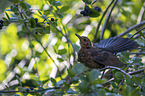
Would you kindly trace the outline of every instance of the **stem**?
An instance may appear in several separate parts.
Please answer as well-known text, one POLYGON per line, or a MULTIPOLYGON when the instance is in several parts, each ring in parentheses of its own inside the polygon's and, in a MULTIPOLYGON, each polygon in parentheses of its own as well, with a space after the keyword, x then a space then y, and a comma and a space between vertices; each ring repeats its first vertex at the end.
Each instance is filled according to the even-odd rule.
POLYGON ((114 8, 118 2, 118 0, 116 0, 113 5, 110 11, 107 16, 102 29, 101 33, 100 40, 102 40, 104 35, 107 24, 112 12, 114 8))
POLYGON ((73 44, 69 38, 68 38, 66 34, 65 36, 61 30, 60 30, 52 23, 51 22, 49 19, 48 22, 49 23, 59 32, 64 36, 71 45, 73 49, 73 55, 75 63, 77 62, 76 59, 75 48, 73 44))
MULTIPOLYGON (((130 73, 127 74, 131 75, 134 75, 145 71, 145 69, 141 69, 130 73)), ((113 78, 108 81, 104 83, 103 84, 104 87, 110 84, 110 82, 114 81, 114 78, 113 78)))
POLYGON ((117 67, 109 66, 110 67, 106 67, 99 70, 102 71, 108 69, 115 69, 121 72, 125 75, 128 75, 131 79, 132 77, 132 76, 124 71, 125 70, 121 70, 121 69, 117 67))
POLYGON ((0 93, 14 93, 18 92, 25 93, 31 93, 42 92, 48 90, 56 89, 60 89, 60 87, 52 87, 54 88, 49 88, 36 90, 28 91, 17 91, 13 90, 9 91, 0 91, 0 93))
POLYGON ((121 37, 125 35, 134 29, 144 25, 145 24, 145 20, 141 22, 140 23, 128 28, 126 31, 118 35, 117 37, 121 37))
POLYGON ((137 24, 141 22, 142 21, 145 14, 145 1, 141 9, 137 20, 137 24))
POLYGON ((130 37, 130 39, 136 35, 137 34, 144 29, 145 29, 145 27, 143 27, 143 28, 139 30, 134 34, 130 37))
POLYGON ((97 35, 102 21, 108 10, 111 6, 113 4, 114 0, 112 0, 104 12, 97 26, 97 27, 94 37, 93 43, 95 43, 97 39, 97 35))
MULTIPOLYGON (((47 51, 45 47, 43 45, 37 38, 30 30, 30 28, 29 28, 27 23, 25 21, 24 24, 29 33, 30 33, 41 46, 46 53, 47 55, 53 62, 57 68, 57 69, 60 74, 59 68, 52 57, 50 55, 47 51)), ((21 12, 19 10, 19 13, 22 19, 24 20, 24 18, 21 12)), ((27 16, 24 17, 27 19, 27 16)), ((62 80, 61 74, 60 77, 62 80)))

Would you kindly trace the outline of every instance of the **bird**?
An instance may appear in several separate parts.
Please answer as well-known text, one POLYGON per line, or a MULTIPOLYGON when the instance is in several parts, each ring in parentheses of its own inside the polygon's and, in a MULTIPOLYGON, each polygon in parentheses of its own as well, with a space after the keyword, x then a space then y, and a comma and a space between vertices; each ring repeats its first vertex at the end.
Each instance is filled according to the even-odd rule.
POLYGON ((75 34, 79 39, 80 40, 80 44, 81 48, 79 49, 78 56, 78 61, 82 63, 86 66, 90 68, 95 68, 100 69, 105 67, 108 66, 123 67, 127 65, 128 64, 125 64, 119 60, 115 54, 119 52, 130 50, 138 48, 138 44, 134 41, 127 38, 116 37, 112 37, 107 39, 101 40, 100 42, 96 43, 94 43, 94 47, 92 44, 89 38, 84 36, 81 36, 77 34, 75 34))

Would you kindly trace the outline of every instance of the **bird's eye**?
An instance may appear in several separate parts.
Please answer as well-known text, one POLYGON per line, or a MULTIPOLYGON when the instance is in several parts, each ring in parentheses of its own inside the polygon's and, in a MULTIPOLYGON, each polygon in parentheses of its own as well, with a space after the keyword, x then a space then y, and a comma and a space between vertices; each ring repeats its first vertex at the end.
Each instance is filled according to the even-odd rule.
POLYGON ((85 37, 84 40, 85 41, 86 41, 85 37))

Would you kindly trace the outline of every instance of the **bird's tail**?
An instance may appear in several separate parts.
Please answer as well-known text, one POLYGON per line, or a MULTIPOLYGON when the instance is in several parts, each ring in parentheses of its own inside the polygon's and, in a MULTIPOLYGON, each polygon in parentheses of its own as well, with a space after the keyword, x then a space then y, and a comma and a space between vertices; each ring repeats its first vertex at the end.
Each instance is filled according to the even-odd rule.
POLYGON ((138 48, 138 44, 134 41, 131 40, 127 38, 113 37, 109 38, 104 40, 102 40, 98 43, 93 44, 97 47, 110 52, 115 53, 116 53, 124 51, 138 48))

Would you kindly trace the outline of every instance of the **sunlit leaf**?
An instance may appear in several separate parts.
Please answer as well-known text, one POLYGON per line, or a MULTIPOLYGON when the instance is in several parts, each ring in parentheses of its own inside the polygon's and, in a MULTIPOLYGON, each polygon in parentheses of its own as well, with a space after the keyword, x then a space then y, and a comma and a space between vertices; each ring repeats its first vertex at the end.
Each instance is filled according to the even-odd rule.
POLYGON ((66 53, 68 51, 65 49, 60 49, 62 50, 58 50, 58 54, 61 55, 66 53))
POLYGON ((74 72, 70 69, 67 69, 68 73, 70 77, 74 77, 75 76, 74 72))
POLYGON ((70 6, 63 6, 60 10, 60 12, 64 12, 68 10, 69 10, 70 6))
POLYGON ((10 23, 10 18, 8 14, 7 13, 6 11, 5 13, 10 23))

